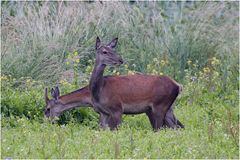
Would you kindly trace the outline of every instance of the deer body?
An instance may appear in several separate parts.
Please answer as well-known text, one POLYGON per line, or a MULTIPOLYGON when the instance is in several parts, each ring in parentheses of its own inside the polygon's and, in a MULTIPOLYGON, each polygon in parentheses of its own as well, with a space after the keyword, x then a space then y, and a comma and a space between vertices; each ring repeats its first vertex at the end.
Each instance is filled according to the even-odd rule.
POLYGON ((104 85, 99 96, 100 102, 108 113, 109 115, 111 112, 111 106, 118 106, 122 113, 129 114, 134 114, 143 113, 149 110, 155 110, 154 106, 160 102, 164 103, 162 102, 169 103, 165 102, 171 98, 176 98, 179 92, 179 87, 176 83, 166 76, 141 75, 132 75, 130 76, 109 76, 104 79, 104 85))
POLYGON ((137 114, 145 112, 148 116, 154 130, 158 130, 162 127, 164 123, 164 119, 168 111, 171 107, 179 93, 181 89, 181 86, 166 76, 137 75, 129 76, 109 76, 104 79, 103 76, 104 70, 107 65, 119 65, 123 63, 123 60, 115 53, 114 49, 117 44, 117 38, 113 40, 107 45, 101 45, 100 39, 97 36, 96 45, 96 60, 95 64, 90 81, 89 87, 92 100, 93 106, 96 111, 100 113, 100 125, 104 128, 108 126, 112 129, 115 129, 121 122, 121 117, 123 113, 130 114, 137 114))

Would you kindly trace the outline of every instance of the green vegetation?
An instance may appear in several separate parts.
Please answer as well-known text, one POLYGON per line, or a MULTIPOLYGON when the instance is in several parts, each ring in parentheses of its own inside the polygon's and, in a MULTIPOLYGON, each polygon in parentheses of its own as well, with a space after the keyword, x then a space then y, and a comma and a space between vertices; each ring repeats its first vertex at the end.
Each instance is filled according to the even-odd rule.
POLYGON ((97 2, 19 2, 2 1, 2 5, 1 92, 1 158, 159 158, 230 158, 239 159, 239 102, 238 98, 239 90, 239 53, 238 28, 239 20, 238 10, 239 6, 238 2, 105 2, 101 3, 97 2), (126 63, 118 68, 107 68, 105 75, 134 74, 143 73, 159 75, 168 75, 184 85, 184 90, 175 103, 174 111, 177 117, 187 128, 178 130, 164 129, 158 132, 153 132, 146 115, 124 116, 122 125, 117 131, 100 130, 98 126, 98 115, 90 108, 77 108, 63 114, 55 124, 52 124, 42 116, 45 105, 43 91, 46 86, 51 87, 58 84, 63 95, 88 84, 94 61, 94 50, 95 40, 97 35, 101 37, 106 41, 115 36, 119 37, 118 53, 122 56, 126 63))

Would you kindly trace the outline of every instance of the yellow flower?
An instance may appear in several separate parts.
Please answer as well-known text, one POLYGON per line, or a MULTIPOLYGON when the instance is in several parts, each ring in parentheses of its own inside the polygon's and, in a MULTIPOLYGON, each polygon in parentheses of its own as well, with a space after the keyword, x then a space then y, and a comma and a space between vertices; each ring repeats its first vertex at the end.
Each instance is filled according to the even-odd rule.
POLYGON ((27 79, 26 82, 29 83, 32 81, 29 79, 27 79))
POLYGON ((134 72, 130 70, 128 71, 128 75, 134 75, 134 72))
POLYGON ((66 65, 69 65, 71 63, 68 61, 67 60, 66 65))
POLYGON ((154 68, 152 71, 153 74, 158 74, 158 73, 154 68))
POLYGON ((215 57, 214 56, 211 60, 211 64, 213 65, 217 65, 220 64, 220 60, 215 57))
POLYGON ((158 62, 158 59, 157 58, 153 58, 154 63, 155 62, 158 62))
POLYGON ((78 54, 78 52, 76 50, 74 53, 74 56, 77 56, 78 54))
POLYGON ((70 83, 65 80, 60 80, 60 84, 67 85, 72 85, 70 83))
POLYGON ((80 61, 80 59, 76 59, 76 63, 79 63, 80 61))
POLYGON ((214 72, 214 76, 218 77, 219 76, 219 72, 215 71, 214 72))
POLYGON ((164 60, 161 60, 161 64, 164 66, 166 63, 164 60))
POLYGON ((158 74, 163 75, 163 73, 161 72, 158 74))
POLYGON ((1 80, 7 80, 9 78, 7 76, 3 75, 1 76, 1 80))
POLYGON ((127 70, 128 66, 126 63, 124 66, 127 70))
POLYGON ((210 69, 208 67, 204 67, 206 68, 203 68, 203 72, 206 73, 210 73, 210 69))
POLYGON ((68 53, 67 59, 71 59, 71 55, 69 54, 68 53))
POLYGON ((190 60, 188 60, 187 63, 189 65, 191 65, 192 61, 190 60))

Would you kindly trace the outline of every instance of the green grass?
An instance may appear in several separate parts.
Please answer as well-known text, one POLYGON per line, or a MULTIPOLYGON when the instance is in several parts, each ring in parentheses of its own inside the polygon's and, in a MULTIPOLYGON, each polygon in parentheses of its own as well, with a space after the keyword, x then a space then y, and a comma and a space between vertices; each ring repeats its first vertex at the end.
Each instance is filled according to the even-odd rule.
MULTIPOLYGON (((1 158, 104 158, 214 158, 218 159, 227 158, 239 159, 239 117, 238 106, 239 102, 238 97, 239 90, 229 77, 225 80, 228 85, 225 89, 223 86, 222 73, 220 65, 221 61, 215 58, 209 60, 209 66, 201 70, 197 70, 197 64, 189 64, 189 70, 185 70, 186 74, 183 85, 184 89, 176 101, 174 111, 178 119, 184 124, 186 128, 177 130, 168 129, 164 129, 157 132, 153 132, 146 115, 124 116, 122 125, 117 131, 99 130, 98 123, 98 115, 90 108, 75 109, 64 113, 57 122, 56 124, 52 124, 43 118, 44 103, 43 92, 45 86, 39 81, 35 81, 30 78, 22 79, 15 79, 10 76, 1 75, 1 88, 2 92, 1 109, 1 122, 2 126, 1 149, 1 158)), ((63 81, 60 85, 61 94, 69 93, 80 86, 63 81)), ((148 67, 150 73, 159 74, 155 70, 156 64, 161 63, 156 60, 148 67)), ((107 70, 108 75, 116 74, 115 71, 107 70)), ((130 72, 129 68, 126 66, 124 72, 130 72)))
MULTIPOLYGON (((215 121, 212 125, 210 130, 208 117, 205 111, 197 106, 182 106, 175 109, 176 115, 184 124, 187 128, 178 130, 164 129, 158 132, 153 132, 146 116, 144 115, 128 116, 124 116, 123 122, 121 126, 117 131, 101 130, 77 123, 69 123, 65 125, 51 124, 46 121, 42 123, 35 121, 30 121, 25 118, 3 118, 2 136, 1 143, 2 158, 70 158, 119 158, 204 158, 210 158, 214 159, 231 158, 237 159, 239 156, 239 149, 236 143, 226 129, 222 121, 215 121), (17 126, 13 127, 9 126, 9 121, 12 121, 17 126)), ((232 111, 237 112, 237 107, 232 111)), ((228 123, 228 119, 222 119, 228 123)))
POLYGON ((174 2, 87 2, 22 2, 2 1, 1 24, 1 155, 2 159, 11 158, 112 158, 186 158, 239 159, 239 39, 239 2, 192 2, 188 1, 174 2), (95 40, 98 35, 104 43, 116 37, 120 38, 117 50, 126 63, 118 68, 106 68, 105 75, 119 75, 139 73, 144 73, 158 75, 168 75, 185 86, 182 94, 178 97, 174 111, 178 119, 184 124, 186 128, 177 130, 164 129, 154 133, 146 115, 124 116, 122 126, 116 131, 100 130, 98 126, 98 115, 90 108, 75 109, 64 113, 56 124, 52 124, 43 118, 44 102, 44 96, 43 91, 45 87, 59 86, 62 94, 68 93, 88 84, 94 62, 94 50, 95 40))

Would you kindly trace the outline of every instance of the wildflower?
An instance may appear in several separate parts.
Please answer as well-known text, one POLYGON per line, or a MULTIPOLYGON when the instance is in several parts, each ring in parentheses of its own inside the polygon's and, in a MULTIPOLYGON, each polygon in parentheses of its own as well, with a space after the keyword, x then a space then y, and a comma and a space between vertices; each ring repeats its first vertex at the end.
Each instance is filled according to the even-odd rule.
POLYGON ((116 75, 120 75, 119 71, 118 73, 117 71, 116 75))
POLYGON ((187 63, 189 65, 191 65, 192 61, 190 60, 188 60, 187 63))
POLYGON ((158 74, 163 75, 163 73, 161 72, 158 74))
POLYGON ((147 66, 147 69, 150 69, 151 67, 151 65, 149 63, 147 66))
POLYGON ((78 54, 78 52, 76 50, 74 53, 74 56, 77 56, 78 54))
POLYGON ((124 66, 127 70, 128 66, 126 63, 124 66))
POLYGON ((213 65, 217 65, 220 64, 220 60, 215 57, 213 57, 211 61, 212 66, 213 65))
POLYGON ((197 77, 193 76, 191 78, 192 82, 193 81, 197 80, 197 77))
POLYGON ((78 63, 80 62, 80 59, 76 59, 75 62, 78 63))
POLYGON ((164 60, 161 60, 161 64, 164 66, 166 63, 164 60))
POLYGON ((153 62, 158 62, 158 59, 157 58, 153 58, 153 62))
POLYGON ((128 71, 128 75, 134 75, 134 72, 130 70, 128 71))
POLYGON ((32 81, 29 79, 27 79, 26 82, 29 83, 32 81))
POLYGON ((193 63, 193 67, 196 67, 198 65, 194 64, 193 63))
POLYGON ((152 71, 153 74, 158 74, 158 73, 154 68, 152 71))
POLYGON ((3 75, 1 76, 1 80, 7 80, 9 78, 7 76, 3 75))
POLYGON ((69 65, 71 63, 68 61, 67 60, 66 65, 69 65))
POLYGON ((69 54, 68 53, 67 59, 71 59, 71 55, 69 54))
POLYGON ((208 67, 204 67, 206 68, 203 68, 203 72, 206 73, 210 73, 210 69, 208 67))
POLYGON ((215 71, 213 72, 215 73, 213 73, 215 77, 218 77, 219 76, 219 72, 215 71))
POLYGON ((72 85, 70 83, 65 80, 60 80, 60 84, 67 85, 72 85))

